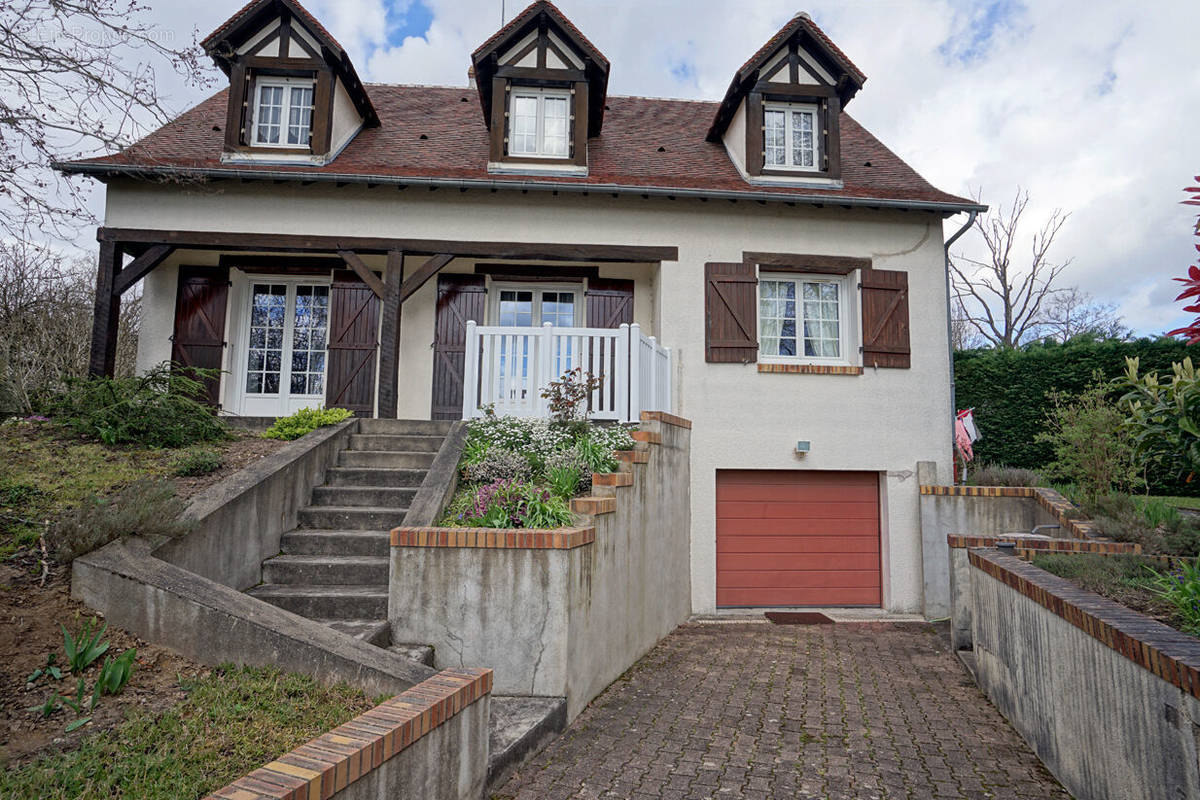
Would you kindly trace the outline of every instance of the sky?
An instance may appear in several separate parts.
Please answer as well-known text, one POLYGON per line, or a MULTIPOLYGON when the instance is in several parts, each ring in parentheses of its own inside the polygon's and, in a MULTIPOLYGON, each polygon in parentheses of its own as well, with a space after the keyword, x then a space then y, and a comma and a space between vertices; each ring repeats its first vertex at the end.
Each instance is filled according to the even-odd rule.
MULTIPOLYGON (((1030 193, 1027 234, 1056 208, 1070 213, 1050 257, 1072 262, 1060 279, 1118 307, 1127 324, 1140 334, 1160 333, 1186 321, 1172 280, 1194 262, 1194 209, 1179 204, 1200 167, 1200 70, 1190 58, 1200 23, 1200 1, 1040 0, 807 0, 637 0, 556 0, 556 4, 610 60, 610 94, 720 100, 735 70, 797 11, 806 10, 869 79, 846 110, 939 189, 962 195, 979 195, 990 206, 1010 203, 1019 186, 1030 193)), ((499 27, 525 6, 520 0, 300 0, 346 47, 364 81, 465 86, 470 53, 499 27)), ((148 0, 147 20, 181 43, 207 34, 243 5, 244 0, 148 0)), ((182 111, 212 92, 178 85, 166 68, 159 70, 169 105, 182 111)), ((981 256, 972 233, 960 240, 967 255, 981 256)), ((956 217, 945 225, 947 237, 961 224, 956 217)))

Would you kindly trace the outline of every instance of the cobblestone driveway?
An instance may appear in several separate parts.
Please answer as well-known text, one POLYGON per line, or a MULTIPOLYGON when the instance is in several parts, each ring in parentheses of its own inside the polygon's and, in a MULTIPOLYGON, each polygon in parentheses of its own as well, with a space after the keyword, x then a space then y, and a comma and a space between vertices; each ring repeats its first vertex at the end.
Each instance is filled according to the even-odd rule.
POLYGON ((1069 797, 973 684, 936 630, 928 625, 880 623, 797 626, 726 624, 690 624, 677 630, 606 691, 560 737, 492 795, 498 798, 534 799, 571 798, 838 798, 1018 798, 1028 800, 1069 797))

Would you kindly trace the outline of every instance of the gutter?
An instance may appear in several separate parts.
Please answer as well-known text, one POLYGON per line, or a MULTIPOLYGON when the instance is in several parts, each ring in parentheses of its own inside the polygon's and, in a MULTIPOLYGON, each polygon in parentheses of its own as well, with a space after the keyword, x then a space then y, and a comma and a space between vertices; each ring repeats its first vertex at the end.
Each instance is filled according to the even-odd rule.
MULTIPOLYGON (((950 415, 952 452, 956 429, 956 418, 957 412, 954 357, 954 345, 952 335, 952 307, 949 251, 951 246, 972 227, 979 213, 987 210, 986 205, 968 210, 968 220, 944 243, 947 318, 946 318, 949 367, 951 411, 950 415)), ((952 458, 951 471, 951 483, 954 484, 955 470, 952 458)))
POLYGON ((434 189, 540 192, 561 192, 586 195, 593 193, 650 197, 685 198, 812 205, 920 210, 950 214, 985 211, 987 206, 914 200, 899 200, 807 194, 764 193, 741 190, 714 190, 588 183, 559 183, 555 182, 354 175, 322 172, 276 171, 262 169, 214 168, 191 169, 174 167, 134 166, 72 162, 52 162, 51 167, 63 173, 105 177, 120 175, 134 178, 187 177, 218 179, 258 180, 370 185, 423 186, 434 189))

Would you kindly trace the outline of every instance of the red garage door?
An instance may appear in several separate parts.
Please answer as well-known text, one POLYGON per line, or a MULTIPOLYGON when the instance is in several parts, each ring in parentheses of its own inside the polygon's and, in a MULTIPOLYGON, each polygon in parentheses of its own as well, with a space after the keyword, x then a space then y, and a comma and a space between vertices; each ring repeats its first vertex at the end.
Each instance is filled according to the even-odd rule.
POLYGON ((881 600, 880 532, 878 475, 870 472, 764 471, 717 471, 716 498, 717 606, 880 606, 881 600))

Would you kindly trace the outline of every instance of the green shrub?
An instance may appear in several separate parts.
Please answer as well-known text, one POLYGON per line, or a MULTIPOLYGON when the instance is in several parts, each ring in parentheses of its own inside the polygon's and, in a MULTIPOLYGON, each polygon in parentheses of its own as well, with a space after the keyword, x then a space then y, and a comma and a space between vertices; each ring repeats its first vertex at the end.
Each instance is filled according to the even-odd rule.
POLYGON ((1126 374, 1116 382, 1118 387, 1126 391, 1119 402, 1127 415, 1127 420, 1139 457, 1188 482, 1200 468, 1200 376, 1190 357, 1172 365, 1171 375, 1161 382, 1157 373, 1139 374, 1139 359, 1128 358, 1126 374))
MULTIPOLYGON (((1131 341, 1099 340, 1080 337, 1065 343, 1043 342, 1016 349, 983 349, 954 353, 956 398, 959 408, 975 408, 975 421, 983 437, 973 445, 977 461, 1040 470, 1052 457, 1052 446, 1035 438, 1046 429, 1047 394, 1054 391, 1077 395, 1094 383, 1093 374, 1100 370, 1105 380, 1119 378, 1125 370, 1126 357, 1138 357, 1142 371, 1166 372, 1192 352, 1181 340, 1167 337, 1131 341)), ((1177 473, 1152 468, 1146 476, 1154 494, 1200 495, 1200 481, 1185 483, 1177 473)), ((1116 399, 1122 392, 1115 388, 1111 398, 1116 399)))
POLYGON ((580 473, 577 468, 570 466, 548 467, 547 474, 547 484, 552 495, 562 498, 571 498, 577 493, 580 482, 580 473))
POLYGON ((1141 544, 1145 553, 1184 556, 1200 556, 1200 521, 1183 515, 1158 498, 1133 497, 1127 494, 1114 493, 1099 497, 1084 506, 1084 512, 1096 525, 1102 535, 1117 541, 1141 544))
POLYGON ((1052 457, 1045 469, 1050 476, 1074 484, 1083 502, 1090 502, 1117 489, 1127 489, 1141 483, 1141 472, 1136 464, 1134 442, 1125 424, 1125 417, 1117 406, 1108 399, 1108 387, 1098 380, 1082 393, 1074 397, 1060 392, 1051 394, 1046 430, 1036 436, 1037 440, 1052 445, 1052 457))
POLYGON ((340 408, 319 409, 315 408, 305 408, 289 416, 277 418, 272 425, 262 435, 266 438, 285 440, 295 440, 321 427, 339 424, 353 416, 353 412, 340 408))
POLYGON ((134 482, 111 498, 91 495, 72 511, 59 518, 50 528, 47 538, 56 559, 64 564, 123 536, 164 536, 173 538, 188 533, 194 526, 194 522, 181 517, 186 503, 176 496, 174 486, 170 480, 142 478, 134 482))
POLYGON ((219 470, 224 464, 224 457, 217 451, 207 448, 194 447, 189 449, 176 460, 173 466, 174 474, 181 477, 197 477, 209 475, 219 470))
POLYGON ((1154 570, 1154 579, 1151 585, 1154 591, 1173 605, 1182 620, 1181 629, 1193 635, 1200 635, 1200 558, 1192 561, 1181 561, 1175 569, 1168 573, 1160 573, 1154 570))
POLYGON ((133 444, 150 447, 175 448, 189 446, 199 442, 220 440, 228 435, 224 425, 204 402, 206 390, 202 380, 214 378, 214 370, 172 370, 168 364, 162 364, 139 377, 69 379, 65 389, 50 402, 49 409, 55 422, 78 434, 97 438, 106 445, 133 444))
POLYGON ((979 486, 1036 487, 1045 486, 1045 481, 1036 471, 1022 468, 1001 466, 992 464, 981 464, 970 468, 968 484, 979 486))

